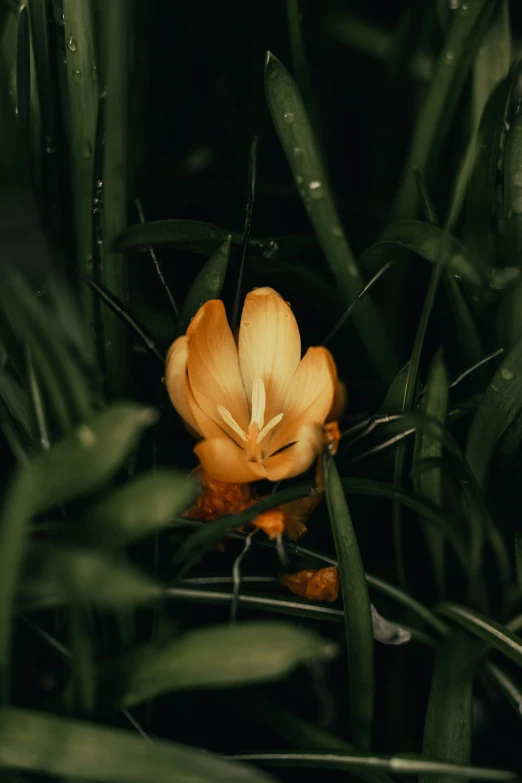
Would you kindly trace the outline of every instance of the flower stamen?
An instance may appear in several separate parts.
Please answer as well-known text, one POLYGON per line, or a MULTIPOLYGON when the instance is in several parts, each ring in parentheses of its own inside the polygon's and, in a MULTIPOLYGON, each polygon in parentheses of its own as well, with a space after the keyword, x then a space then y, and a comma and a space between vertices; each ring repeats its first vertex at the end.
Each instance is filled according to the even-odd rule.
POLYGON ((267 434, 281 421, 283 417, 283 413, 279 413, 270 420, 261 430, 258 435, 256 439, 256 445, 260 444, 267 434))
POLYGON ((260 431, 263 427, 266 403, 266 394, 264 382, 261 378, 258 377, 254 379, 252 386, 252 409, 250 427, 257 425, 260 431))
POLYGON ((247 442, 248 440, 247 435, 236 421, 232 415, 225 407, 221 405, 217 405, 217 409, 220 415, 224 421, 243 441, 247 442))

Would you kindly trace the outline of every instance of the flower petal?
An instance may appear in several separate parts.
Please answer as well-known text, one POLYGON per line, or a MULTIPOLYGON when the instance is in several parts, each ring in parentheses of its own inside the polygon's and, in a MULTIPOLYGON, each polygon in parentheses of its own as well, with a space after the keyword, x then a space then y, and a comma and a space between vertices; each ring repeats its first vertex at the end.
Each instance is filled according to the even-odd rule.
POLYGON ((282 451, 264 460, 263 464, 266 470, 266 477, 271 481, 278 481, 296 476, 307 470, 312 464, 314 460, 324 446, 324 438, 321 426, 313 424, 306 424, 293 434, 295 443, 282 451))
POLYGON ((328 349, 321 347, 310 347, 306 353, 295 372, 285 400, 282 421, 273 431, 272 437, 263 445, 265 453, 272 454, 279 449, 296 440, 297 430, 307 424, 313 424, 322 425, 331 409, 336 385, 337 375, 334 361, 328 349))
POLYGON ((239 333, 238 347, 240 367, 247 398, 250 403, 254 379, 259 378, 263 380, 266 392, 265 423, 282 411, 285 398, 293 376, 300 360, 301 352, 300 336, 296 320, 289 306, 276 291, 270 288, 256 288, 246 296, 243 308, 239 333))
POLYGON ((244 453, 230 438, 223 437, 219 438, 212 438, 202 441, 196 445, 194 449, 206 473, 213 479, 220 481, 232 483, 244 483, 266 478, 266 472, 263 465, 248 461, 244 453))
POLYGON ((187 362, 189 349, 188 345, 189 341, 186 336, 181 336, 172 343, 166 358, 165 375, 166 386, 173 406, 188 426, 197 434, 209 437, 222 435, 222 429, 211 420, 197 404, 190 386, 187 374, 187 362))
POLYGON ((196 401, 202 410, 233 438, 238 438, 224 422, 217 409, 218 404, 228 411, 243 430, 248 428, 249 418, 244 389, 240 373, 237 349, 226 316, 222 300, 210 300, 202 306, 192 320, 187 331, 189 341, 188 372, 190 384, 196 401))

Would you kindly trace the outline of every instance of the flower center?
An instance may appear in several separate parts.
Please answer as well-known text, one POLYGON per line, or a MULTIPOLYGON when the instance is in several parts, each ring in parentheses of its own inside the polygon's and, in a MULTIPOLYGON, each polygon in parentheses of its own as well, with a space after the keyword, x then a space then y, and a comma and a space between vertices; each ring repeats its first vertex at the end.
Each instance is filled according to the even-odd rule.
POLYGON ((246 457, 251 461, 261 462, 263 458, 261 451, 258 447, 266 436, 283 418, 283 413, 276 414, 265 426, 264 421, 266 405, 266 393, 264 383, 261 378, 255 378, 252 387, 251 418, 247 433, 242 429, 231 414, 224 406, 218 405, 217 410, 224 421, 239 437, 245 444, 246 457))

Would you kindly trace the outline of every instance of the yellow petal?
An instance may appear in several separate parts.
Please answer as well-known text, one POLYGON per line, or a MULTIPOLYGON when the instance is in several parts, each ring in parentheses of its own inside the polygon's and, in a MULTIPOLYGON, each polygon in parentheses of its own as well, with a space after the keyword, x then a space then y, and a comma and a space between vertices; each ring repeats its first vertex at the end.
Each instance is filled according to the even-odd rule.
POLYGON ((189 340, 188 373, 190 384, 196 401, 202 410, 236 440, 238 436, 226 425, 217 408, 218 405, 224 407, 233 417, 241 429, 247 430, 249 422, 248 409, 240 373, 237 349, 226 316, 223 302, 219 300, 211 300, 201 307, 189 326, 187 336, 189 340))
POLYGON ((222 435, 222 429, 211 420, 199 407, 196 402, 189 383, 187 373, 187 362, 189 349, 187 336, 181 336, 172 343, 166 358, 165 377, 167 389, 173 406, 189 427, 197 434, 209 437, 222 435))
POLYGON ((212 438, 202 441, 195 446, 194 450, 198 457, 206 474, 216 480, 231 483, 244 483, 266 478, 266 473, 264 468, 261 464, 248 461, 244 452, 229 438, 222 437, 220 438, 212 438))
POLYGON ((322 425, 331 409, 333 401, 337 376, 334 361, 328 349, 321 347, 310 347, 306 353, 295 372, 284 403, 282 422, 274 429, 272 437, 263 446, 264 454, 271 454, 288 444, 296 440, 297 430, 307 424, 322 425))
POLYGON ((324 444, 324 438, 320 425, 306 424, 293 434, 295 443, 282 451, 264 460, 263 464, 266 470, 266 476, 271 481, 278 481, 299 475, 308 469, 322 449, 324 444))
POLYGON ((253 290, 246 296, 241 319, 238 346, 240 367, 247 398, 250 403, 253 384, 256 378, 263 379, 266 393, 265 423, 283 410, 284 401, 294 373, 299 363, 301 348, 299 330, 291 309, 277 292, 267 287, 253 290))

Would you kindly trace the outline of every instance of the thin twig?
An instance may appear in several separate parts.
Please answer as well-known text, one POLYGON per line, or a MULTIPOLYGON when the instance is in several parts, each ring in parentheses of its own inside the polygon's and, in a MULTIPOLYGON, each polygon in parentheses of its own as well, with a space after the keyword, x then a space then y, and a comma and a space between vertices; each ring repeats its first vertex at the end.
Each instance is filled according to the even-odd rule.
POLYGON ((250 237, 255 193, 256 175, 257 153, 258 137, 254 136, 251 144, 249 162, 249 171, 247 201, 246 205, 244 229, 241 244, 241 259, 239 273, 237 281, 236 291, 232 321, 232 327, 234 331, 237 327, 238 323, 245 261, 250 237))
MULTIPOLYGON (((159 261, 153 248, 149 247, 149 252, 153 262, 156 272, 161 283, 166 292, 177 320, 179 320, 180 312, 173 295, 166 281, 159 261)), ((136 198, 135 203, 141 225, 145 224, 145 219, 144 214, 140 200, 136 198)))

